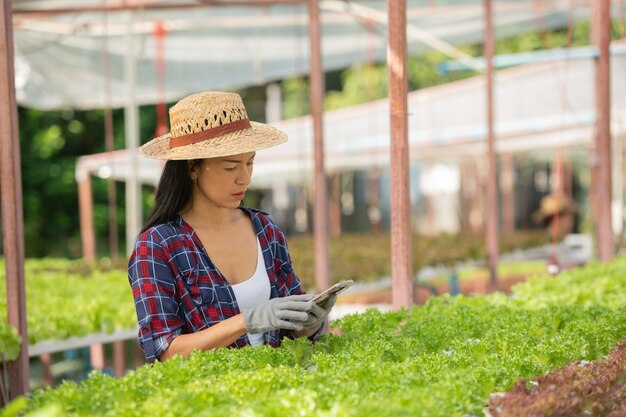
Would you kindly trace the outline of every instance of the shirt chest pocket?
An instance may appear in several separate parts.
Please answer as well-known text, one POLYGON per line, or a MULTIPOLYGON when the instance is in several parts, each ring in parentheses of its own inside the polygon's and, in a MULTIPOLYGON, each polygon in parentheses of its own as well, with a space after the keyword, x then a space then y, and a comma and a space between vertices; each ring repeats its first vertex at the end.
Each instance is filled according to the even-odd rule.
POLYGON ((198 306, 216 303, 216 293, 214 285, 212 281, 204 268, 199 264, 191 268, 182 272, 182 279, 187 295, 196 306, 198 306))

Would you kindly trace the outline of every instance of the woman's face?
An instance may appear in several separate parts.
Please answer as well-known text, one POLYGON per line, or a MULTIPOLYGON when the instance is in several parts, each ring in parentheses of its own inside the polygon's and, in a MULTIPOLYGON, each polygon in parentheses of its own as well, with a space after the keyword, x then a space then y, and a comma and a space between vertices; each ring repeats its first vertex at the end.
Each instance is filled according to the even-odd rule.
POLYGON ((196 179, 193 189, 194 199, 200 198, 205 199, 208 203, 223 208, 235 208, 239 206, 250 183, 253 170, 253 165, 256 152, 251 152, 230 156, 206 159, 193 168, 190 173, 192 180, 196 179))

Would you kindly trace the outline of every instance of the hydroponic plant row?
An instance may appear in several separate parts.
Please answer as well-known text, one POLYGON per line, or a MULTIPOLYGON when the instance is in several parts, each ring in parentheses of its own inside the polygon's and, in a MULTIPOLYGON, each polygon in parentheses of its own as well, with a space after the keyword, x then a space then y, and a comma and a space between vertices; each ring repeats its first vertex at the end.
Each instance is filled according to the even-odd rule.
POLYGON ((572 361, 594 361, 602 359, 626 334, 626 277, 622 272, 626 266, 626 260, 621 258, 608 265, 593 265, 553 278, 537 278, 515 288, 512 298, 500 294, 484 297, 434 297, 425 305, 413 309, 383 313, 371 310, 361 315, 348 316, 335 323, 342 335, 327 335, 314 346, 304 339, 286 342, 279 350, 266 347, 194 353, 190 356, 140 368, 119 380, 95 372, 82 384, 67 382, 56 388, 35 391, 29 400, 14 404, 11 412, 37 413, 43 410, 50 416, 133 416, 156 415, 187 416, 210 415, 259 416, 429 416, 481 415, 493 394, 507 391, 521 378, 529 380, 560 368, 572 361))

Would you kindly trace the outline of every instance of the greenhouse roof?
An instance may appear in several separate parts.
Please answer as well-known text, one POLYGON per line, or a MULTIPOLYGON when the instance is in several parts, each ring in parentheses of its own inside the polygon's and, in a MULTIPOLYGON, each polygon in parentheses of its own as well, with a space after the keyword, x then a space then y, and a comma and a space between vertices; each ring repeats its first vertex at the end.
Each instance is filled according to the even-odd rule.
MULTIPOLYGON (((214 89, 230 90, 309 73, 309 51, 307 6, 301 1, 256 1, 263 6, 249 6, 254 1, 176 0, 84 0, 80 2, 59 0, 13 0, 14 16, 15 63, 17 98, 20 105, 42 109, 122 107, 133 93, 135 104, 149 104, 163 101, 172 102, 191 93, 214 89), (129 90, 124 67, 131 52, 136 66, 135 87, 129 90), (157 62, 163 62, 165 82, 159 88, 157 62)), ((355 63, 385 60, 387 40, 386 0, 321 0, 320 4, 322 29, 322 60, 325 70, 345 68, 355 63)), ((409 51, 414 53, 432 49, 454 51, 454 45, 480 43, 483 37, 483 0, 407 0, 409 51)), ((494 2, 494 22, 497 36, 505 36, 534 29, 565 27, 569 19, 589 19, 589 5, 573 5, 570 0, 507 0, 494 2)))
MULTIPOLYGON (((554 149, 559 147, 586 146, 591 145, 594 135, 595 112, 593 59, 574 59, 522 66, 501 71, 496 74, 494 95, 496 108, 495 118, 496 150, 501 153, 554 149)), ((486 151, 485 80, 479 76, 469 79, 409 93, 409 142, 411 159, 452 158, 469 155, 484 155, 486 151)), ((388 166, 390 160, 389 117, 389 102, 385 99, 324 113, 325 166, 327 170, 388 166)), ((255 186, 287 181, 296 182, 310 179, 313 170, 311 118, 310 116, 273 123, 273 125, 289 134, 290 140, 285 144, 259 152, 255 162, 255 186)), ((626 44, 614 44, 612 48, 612 133, 619 137, 626 132, 626 81, 623 76, 626 72, 626 44)), ((114 170, 118 179, 124 179, 127 154, 119 153, 116 157, 119 164, 109 165, 105 154, 82 157, 77 168, 77 175, 105 173, 109 177, 114 170)), ((162 165, 157 161, 139 158, 142 182, 157 184, 162 165)))

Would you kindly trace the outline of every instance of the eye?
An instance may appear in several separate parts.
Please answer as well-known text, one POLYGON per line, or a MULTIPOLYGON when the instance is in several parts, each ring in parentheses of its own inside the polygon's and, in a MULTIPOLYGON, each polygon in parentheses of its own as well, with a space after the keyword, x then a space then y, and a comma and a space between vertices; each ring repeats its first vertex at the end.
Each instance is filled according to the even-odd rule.
POLYGON ((225 167, 225 170, 231 172, 235 171, 237 167, 238 166, 233 166, 235 167, 225 167))

